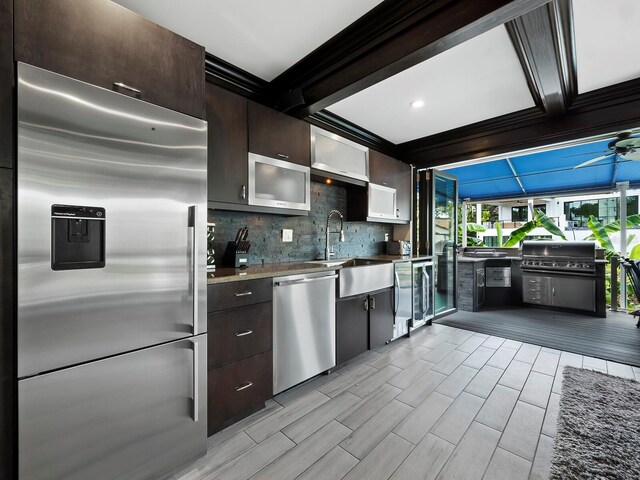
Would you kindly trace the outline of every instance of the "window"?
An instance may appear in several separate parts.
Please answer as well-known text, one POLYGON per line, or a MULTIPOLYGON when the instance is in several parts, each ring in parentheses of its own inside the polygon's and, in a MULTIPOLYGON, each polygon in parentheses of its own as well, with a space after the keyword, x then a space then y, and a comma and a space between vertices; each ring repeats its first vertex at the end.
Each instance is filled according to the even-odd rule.
MULTIPOLYGON (((620 205, 619 198, 612 197, 600 199, 565 202, 564 209, 567 221, 572 221, 575 228, 581 228, 586 227, 590 216, 594 216, 603 224, 607 224, 619 219, 620 212, 619 205, 620 205)), ((638 196, 627 197, 627 215, 638 214, 638 196)))
POLYGON ((512 222, 525 221, 527 221, 528 217, 528 206, 519 206, 517 207, 512 207, 512 222))
MULTIPOLYGON (((515 207, 512 207, 512 222, 526 222, 528 219, 528 206, 519 206, 515 207)), ((534 211, 540 210, 542 213, 546 214, 546 204, 542 204, 540 205, 534 205, 534 211)))

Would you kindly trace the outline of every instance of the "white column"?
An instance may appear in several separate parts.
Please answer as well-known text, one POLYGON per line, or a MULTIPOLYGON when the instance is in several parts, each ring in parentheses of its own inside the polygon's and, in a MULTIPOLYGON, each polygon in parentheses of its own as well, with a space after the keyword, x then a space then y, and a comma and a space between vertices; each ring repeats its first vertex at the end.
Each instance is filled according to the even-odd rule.
POLYGON ((477 203, 476 206, 476 223, 481 224, 482 224, 482 203, 477 203))
MULTIPOLYGON (((627 194, 628 182, 627 182, 617 184, 620 194, 620 248, 619 250, 622 257, 626 257, 627 251, 627 194)), ((627 276, 624 267, 621 267, 620 284, 620 304, 622 311, 627 311, 627 276)))
POLYGON ((527 206, 528 204, 527 213, 527 217, 528 221, 529 221, 533 220, 534 212, 534 204, 533 199, 529 198, 531 199, 527 199, 527 206))
POLYGON ((462 248, 466 247, 467 245, 467 202, 462 201, 462 217, 461 221, 462 237, 462 248))

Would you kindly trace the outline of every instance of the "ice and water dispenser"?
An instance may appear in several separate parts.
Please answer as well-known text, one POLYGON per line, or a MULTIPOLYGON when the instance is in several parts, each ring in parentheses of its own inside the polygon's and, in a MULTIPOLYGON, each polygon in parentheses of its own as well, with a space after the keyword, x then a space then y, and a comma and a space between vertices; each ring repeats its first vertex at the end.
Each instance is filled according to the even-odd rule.
POLYGON ((106 220, 105 209, 100 207, 61 205, 51 205, 51 266, 52 270, 64 270, 102 268, 105 266, 105 226, 106 220))

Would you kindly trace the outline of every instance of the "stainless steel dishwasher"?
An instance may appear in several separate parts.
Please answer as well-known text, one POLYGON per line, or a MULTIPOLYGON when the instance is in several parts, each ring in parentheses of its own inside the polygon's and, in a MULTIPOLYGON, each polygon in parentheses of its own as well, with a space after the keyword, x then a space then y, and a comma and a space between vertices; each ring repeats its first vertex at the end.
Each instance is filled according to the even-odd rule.
POLYGON ((273 379, 273 394, 277 394, 335 366, 336 362, 335 303, 336 282, 337 275, 335 271, 324 272, 273 278, 273 360, 274 364, 273 379))

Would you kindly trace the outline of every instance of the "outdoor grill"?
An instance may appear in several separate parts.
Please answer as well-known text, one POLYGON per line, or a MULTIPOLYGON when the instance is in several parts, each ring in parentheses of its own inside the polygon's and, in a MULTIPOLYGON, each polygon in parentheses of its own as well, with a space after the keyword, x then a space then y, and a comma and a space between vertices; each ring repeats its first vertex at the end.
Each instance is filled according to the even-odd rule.
POLYGON ((539 272, 543 271, 552 272, 595 274, 596 266, 596 250, 594 242, 580 241, 581 242, 557 241, 524 241, 522 245, 522 270, 539 272))

